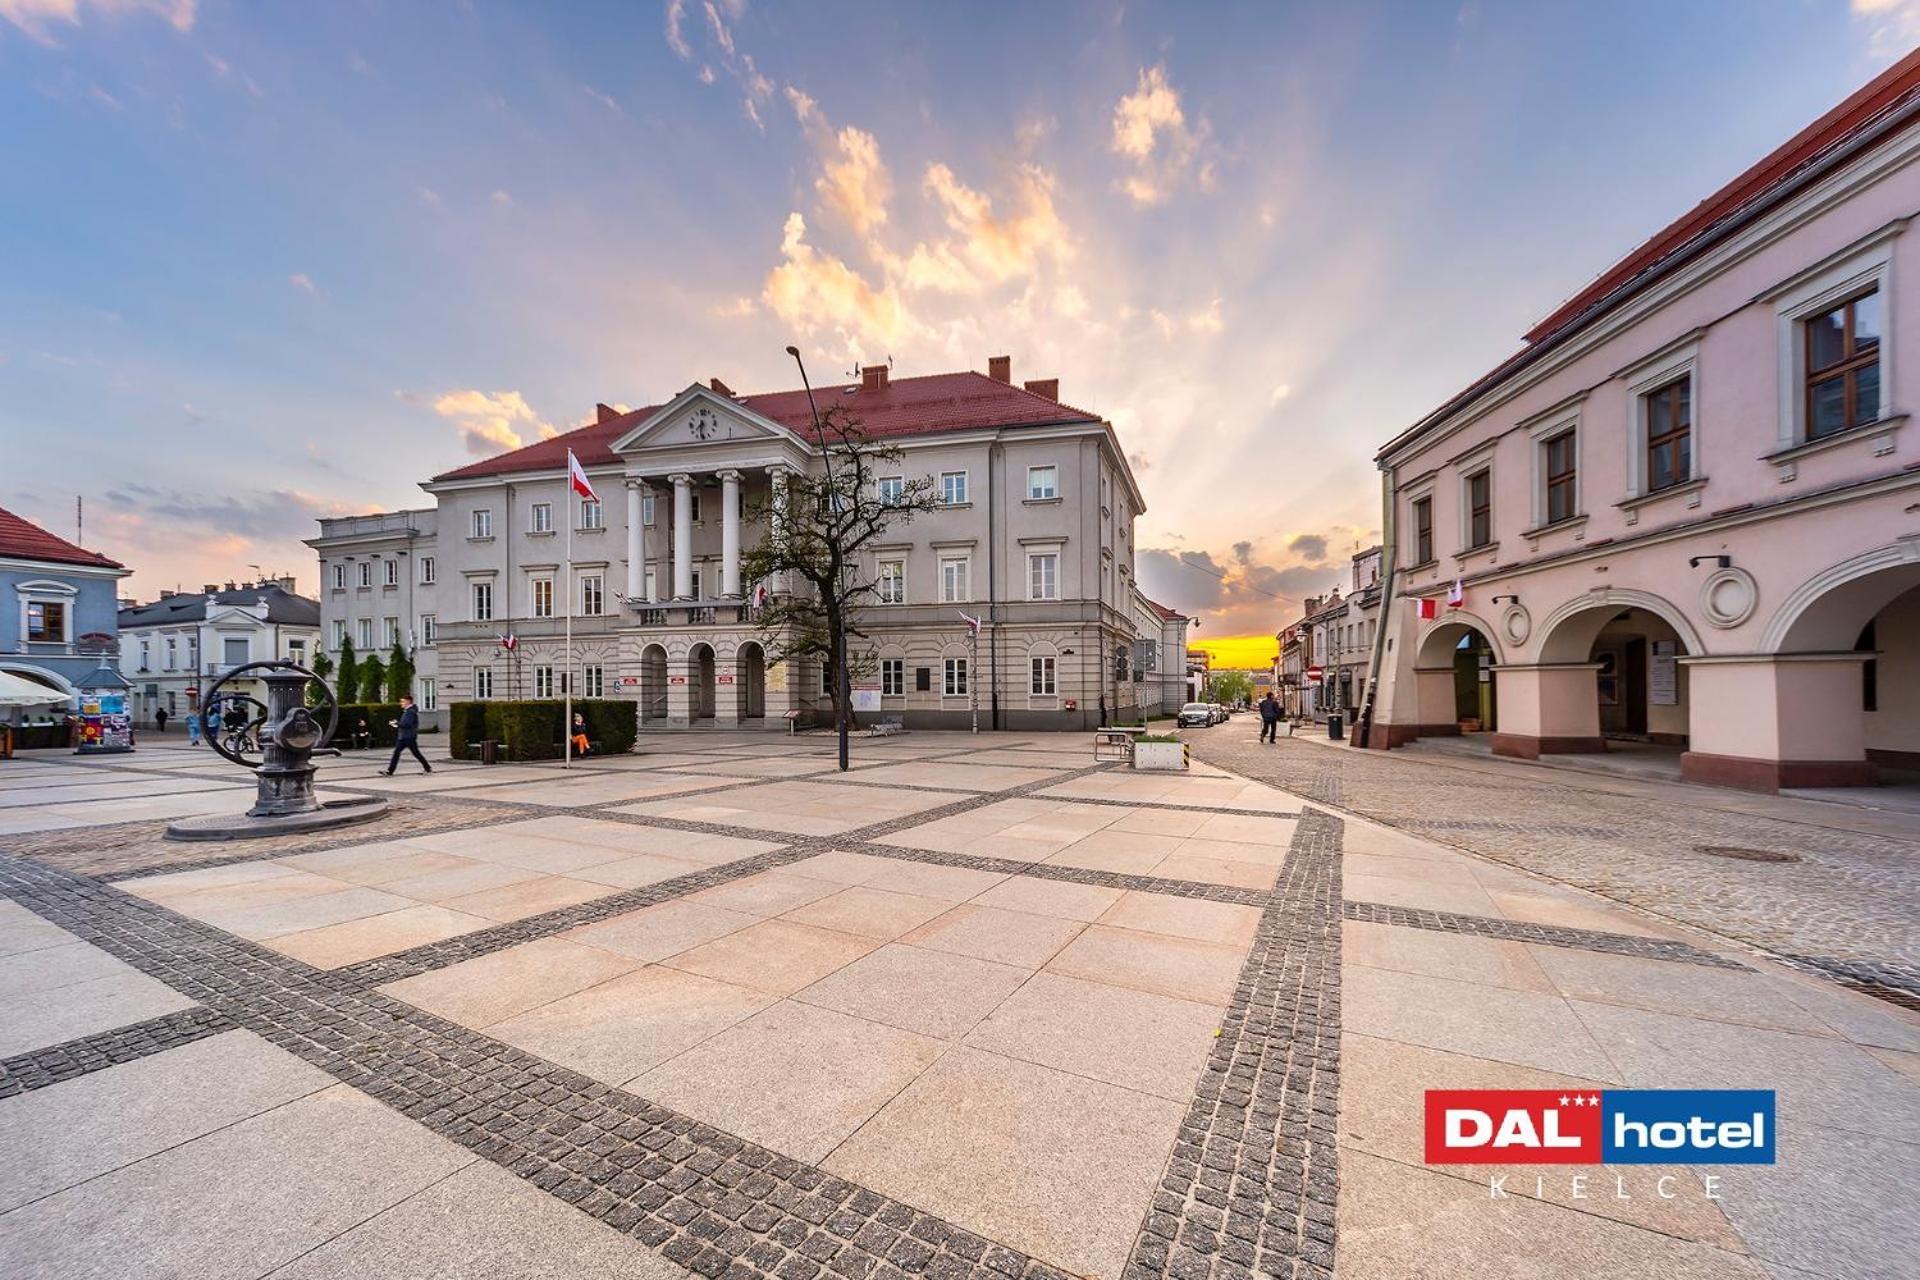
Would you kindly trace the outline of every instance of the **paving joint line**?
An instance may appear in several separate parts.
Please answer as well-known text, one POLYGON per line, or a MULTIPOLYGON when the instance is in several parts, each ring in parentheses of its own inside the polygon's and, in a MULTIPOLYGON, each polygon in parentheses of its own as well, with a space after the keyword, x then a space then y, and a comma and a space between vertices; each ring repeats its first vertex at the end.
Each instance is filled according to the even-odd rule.
POLYGON ((1343 918, 1359 922, 1404 927, 1492 939, 1505 940, 1714 967, 1744 970, 1749 966, 1681 941, 1416 908, 1347 899, 1343 904, 1343 918))
POLYGON ((238 1024, 217 1011, 197 1006, 0 1059, 0 1098, 11 1097, 165 1051, 235 1028, 238 1024))

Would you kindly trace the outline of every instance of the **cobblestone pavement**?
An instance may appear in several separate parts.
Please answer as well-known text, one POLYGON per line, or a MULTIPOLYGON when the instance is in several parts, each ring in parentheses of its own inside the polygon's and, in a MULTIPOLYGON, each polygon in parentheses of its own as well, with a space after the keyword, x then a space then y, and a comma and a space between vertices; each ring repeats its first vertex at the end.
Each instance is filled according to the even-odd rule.
POLYGON ((1807 801, 1770 800, 1767 815, 1741 810, 1742 798, 1716 796, 1709 788, 1595 778, 1534 767, 1356 750, 1297 740, 1260 744, 1252 725, 1234 722, 1187 735, 1196 757, 1327 804, 1579 887, 1634 907, 1822 968, 1920 993, 1920 819, 1907 837, 1856 830, 1854 813, 1842 807, 1807 801), (1701 846, 1777 851, 1795 856, 1792 862, 1760 862, 1714 856, 1701 846))

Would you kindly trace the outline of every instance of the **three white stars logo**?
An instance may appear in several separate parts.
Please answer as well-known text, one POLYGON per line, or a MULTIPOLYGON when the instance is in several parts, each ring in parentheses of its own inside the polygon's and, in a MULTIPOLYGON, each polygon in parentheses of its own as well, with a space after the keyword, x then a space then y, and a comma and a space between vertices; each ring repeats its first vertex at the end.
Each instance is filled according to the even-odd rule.
POLYGON ((1578 1107, 1592 1106, 1597 1107, 1601 1105, 1601 1100, 1597 1094, 1583 1096, 1579 1095, 1573 1095, 1570 1100, 1569 1095, 1560 1095, 1559 1102, 1561 1106, 1572 1105, 1578 1107))

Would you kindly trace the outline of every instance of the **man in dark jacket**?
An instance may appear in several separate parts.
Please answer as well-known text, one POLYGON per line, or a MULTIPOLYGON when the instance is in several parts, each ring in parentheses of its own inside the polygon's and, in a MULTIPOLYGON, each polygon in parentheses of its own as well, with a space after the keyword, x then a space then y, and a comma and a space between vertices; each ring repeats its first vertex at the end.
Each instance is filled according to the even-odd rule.
POLYGON ((389 765, 381 776, 392 776, 396 771, 403 750, 410 751, 421 764, 425 772, 432 773, 431 766, 418 748, 419 714, 411 695, 402 695, 400 702, 402 709, 400 719, 388 723, 396 729, 396 741, 389 765))
POLYGON ((1259 710, 1262 723, 1261 742, 1277 742, 1277 730, 1281 715, 1281 709, 1272 692, 1268 691, 1260 701, 1259 710))

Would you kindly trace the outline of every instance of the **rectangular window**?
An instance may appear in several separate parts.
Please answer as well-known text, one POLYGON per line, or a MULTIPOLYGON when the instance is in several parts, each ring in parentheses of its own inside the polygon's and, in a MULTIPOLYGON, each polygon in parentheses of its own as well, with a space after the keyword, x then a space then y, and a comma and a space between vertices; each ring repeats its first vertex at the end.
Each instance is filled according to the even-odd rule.
POLYGON ((474 693, 476 698, 484 699, 493 697, 493 673, 490 668, 478 667, 474 671, 474 693))
POLYGON ((1492 540, 1491 509, 1491 475, 1489 470, 1481 470, 1468 477, 1466 483, 1468 515, 1468 549, 1487 546, 1492 540))
POLYGON ((437 709, 437 696, 436 681, 432 678, 421 678, 420 683, 420 705, 422 710, 431 712, 437 709))
POLYGON ((471 514, 471 531, 470 536, 474 538, 492 538, 491 511, 483 508, 474 510, 471 514))
POLYGON ((904 573, 904 560, 884 560, 879 563, 878 590, 879 601, 884 604, 900 604, 905 602, 904 573))
POLYGON ((691 575, 691 598, 697 600, 702 599, 702 571, 694 568, 691 575))
POLYGON ((944 660, 944 673, 943 696, 965 696, 968 692, 968 660, 963 657, 949 657, 944 660))
POLYGON ((1647 435, 1647 492, 1653 493, 1691 480, 1691 374, 1653 391, 1645 396, 1647 435))
POLYGON ((884 658, 880 662, 883 697, 903 697, 905 692, 904 675, 904 658, 884 658))
POLYGON ((398 585, 398 561, 393 559, 389 559, 383 562, 383 584, 390 587, 398 585))
POLYGON ((356 643, 362 655, 370 654, 373 643, 372 619, 368 618, 357 619, 356 628, 356 643))
POLYGON ((580 579, 580 616, 592 617, 602 615, 604 606, 604 580, 601 574, 583 575, 580 579))
POLYGON ((653 601, 658 599, 656 590, 657 576, 655 569, 647 568, 643 575, 643 594, 646 601, 653 601))
POLYGON ((1032 554, 1028 555, 1029 577, 1029 598, 1035 600, 1055 600, 1059 598, 1058 570, 1059 557, 1056 552, 1032 554))
POLYGON ((940 563, 942 601, 948 603, 964 603, 969 601, 969 560, 962 558, 944 558, 940 563))
POLYGON ((223 664, 230 667, 243 665, 250 660, 250 643, 247 637, 230 637, 222 637, 222 652, 223 664))
POLYGON ((1058 470, 1055 465, 1028 467, 1028 499, 1044 500, 1058 497, 1058 470))
POLYGON ((1432 512, 1432 501, 1430 497, 1423 497, 1412 502, 1412 521, 1414 533, 1413 563, 1424 564, 1434 560, 1432 512))
POLYGON ((491 621, 494 615, 493 604, 493 583, 484 581, 472 583, 472 620, 478 622, 491 621))
POLYGON ((1056 659, 1051 656, 1035 656, 1030 659, 1031 670, 1030 693, 1036 696, 1053 696, 1056 692, 1056 659))
MULTIPOLYGON (((166 639, 164 670, 170 671, 176 669, 177 657, 177 642, 175 638, 170 637, 166 639)), ((342 628, 342 638, 344 638, 344 624, 340 624, 342 628)))
POLYGON ((334 590, 344 590, 346 586, 346 580, 345 565, 336 563, 332 566, 331 571, 332 586, 334 590))
POLYGON ((1548 525, 1572 518, 1576 513, 1576 434, 1571 429, 1543 442, 1545 483, 1545 518, 1548 525))
POLYGON ((150 640, 142 639, 140 645, 139 670, 144 672, 150 669, 151 645, 150 640))
POLYGON ((601 503, 596 500, 582 499, 579 504, 579 519, 578 528, 584 531, 603 529, 603 513, 601 503))
POLYGON ((963 471, 941 473, 941 503, 948 505, 959 505, 968 503, 968 473, 963 471))
POLYGON ((530 583, 531 595, 531 616, 535 618, 550 618, 554 616, 554 603, 553 582, 551 578, 542 577, 532 579, 530 583))
POLYGON ((642 504, 642 523, 650 526, 655 523, 655 502, 653 494, 649 492, 643 495, 642 504))
POLYGON ((399 619, 395 617, 386 617, 385 622, 386 645, 390 648, 401 643, 401 636, 399 619))
POLYGON ((535 533, 549 533, 553 531, 553 508, 551 502, 540 502, 529 505, 529 531, 535 533))
POLYGON ((690 516, 691 521, 697 523, 701 521, 701 492, 696 488, 691 488, 689 492, 690 516))
POLYGON ((433 585, 436 581, 436 565, 435 558, 431 556, 424 556, 419 559, 419 580, 422 585, 433 585))
POLYGON ((28 640, 33 642, 56 643, 65 641, 67 637, 67 605, 63 602, 48 602, 30 601, 28 605, 28 640))
POLYGON ((369 588, 372 584, 372 562, 361 562, 358 566, 357 584, 360 588, 369 588))
POLYGON ((833 670, 830 662, 823 662, 821 668, 821 694, 830 696, 833 692, 833 670))
MULTIPOLYGON (((347 625, 345 621, 336 619, 333 624, 333 640, 332 647, 337 651, 344 646, 347 636, 347 625)), ((169 646, 173 643, 169 640, 169 646)))
POLYGON ((555 697, 554 668, 550 665, 538 665, 533 668, 533 696, 538 699, 546 699, 555 697))
POLYGON ((876 488, 878 500, 884 506, 899 506, 903 499, 904 487, 903 477, 897 476, 885 476, 877 481, 876 488))
POLYGON ((601 665, 591 664, 582 667, 582 696, 589 698, 600 698, 604 696, 604 670, 601 665))
POLYGON ((437 616, 430 614, 425 614, 420 616, 420 644, 430 646, 435 643, 437 624, 437 616))
POLYGON ((1808 439, 1817 439, 1878 420, 1880 413, 1880 298, 1877 290, 1858 296, 1806 321, 1806 418, 1808 439))

